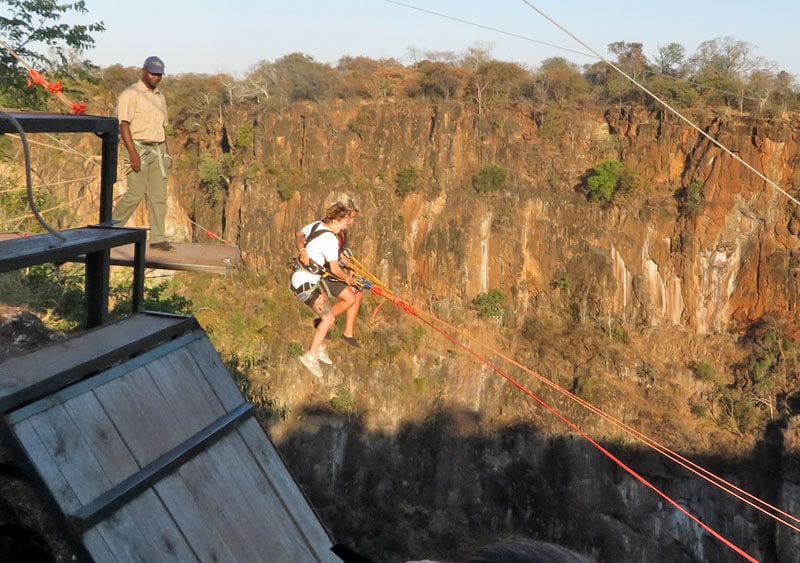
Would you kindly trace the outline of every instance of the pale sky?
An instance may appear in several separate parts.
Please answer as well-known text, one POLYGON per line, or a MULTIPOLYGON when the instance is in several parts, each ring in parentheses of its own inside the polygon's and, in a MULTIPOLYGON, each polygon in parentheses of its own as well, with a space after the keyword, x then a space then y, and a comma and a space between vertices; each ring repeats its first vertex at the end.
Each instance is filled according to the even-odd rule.
POLYGON ((727 36, 752 44, 754 55, 778 63, 778 67, 800 78, 800 42, 796 39, 800 16, 800 2, 785 0, 676 0, 669 2, 634 0, 403 0, 402 4, 386 0, 145 0, 126 2, 108 0, 85 0, 89 13, 80 19, 85 23, 103 20, 107 31, 96 35, 96 48, 85 55, 101 68, 115 64, 139 67, 150 54, 164 59, 167 75, 189 72, 211 74, 223 72, 240 77, 259 60, 273 61, 296 51, 309 55, 319 62, 334 64, 344 55, 375 58, 394 58, 405 64, 412 62, 409 52, 448 51, 461 54, 473 45, 488 48, 493 58, 537 67, 544 59, 559 56, 581 65, 597 59, 573 53, 587 50, 560 26, 606 58, 608 43, 620 41, 643 43, 645 53, 652 61, 659 47, 672 42, 681 43, 689 56, 704 41, 727 36), (533 9, 532 5, 554 20, 555 24, 533 9), (407 6, 412 6, 447 16, 434 15, 407 6))

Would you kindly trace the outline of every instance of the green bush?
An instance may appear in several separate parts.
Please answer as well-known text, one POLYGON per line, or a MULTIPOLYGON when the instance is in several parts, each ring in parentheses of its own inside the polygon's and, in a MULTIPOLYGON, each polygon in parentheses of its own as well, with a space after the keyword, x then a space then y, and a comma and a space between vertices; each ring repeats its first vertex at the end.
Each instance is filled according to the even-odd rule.
POLYGON ((493 192, 502 187, 506 180, 506 172, 504 168, 498 165, 488 165, 482 169, 472 177, 472 185, 476 192, 481 193, 493 192))
POLYGON ((277 191, 280 199, 285 202, 291 200, 296 192, 295 186, 292 182, 286 181, 278 184, 277 191))
POLYGON ((595 167, 587 180, 589 198, 594 201, 605 203, 611 201, 618 186, 618 182, 623 169, 623 165, 620 161, 614 160, 607 160, 595 167))
POLYGON ((336 387, 336 393, 330 402, 331 406, 335 411, 347 413, 352 412, 355 408, 355 402, 348 388, 341 384, 336 387))
POLYGON ((692 218, 697 216, 703 208, 705 202, 704 185, 703 181, 694 181, 678 191, 677 196, 679 203, 679 211, 683 216, 692 218))
POLYGON ((569 291, 572 287, 574 283, 571 277, 568 274, 550 283, 552 289, 558 289, 564 291, 569 291))
POLYGON ((505 298, 503 292, 499 289, 493 289, 486 293, 481 294, 474 298, 472 303, 481 318, 501 318, 504 314, 503 302, 505 298))
POLYGON ((361 138, 376 126, 376 121, 372 114, 368 113, 360 113, 357 117, 348 124, 348 128, 361 138))
POLYGON ((223 174, 223 166, 221 162, 208 153, 202 153, 198 166, 198 180, 201 187, 205 192, 209 202, 216 202, 220 199, 222 190, 225 186, 225 182, 223 174))
MULTIPOLYGON (((144 310, 162 312, 181 315, 192 315, 193 301, 171 290, 175 285, 169 281, 162 281, 151 286, 145 285, 142 305, 144 310)), ((111 316, 118 317, 131 314, 132 310, 130 292, 130 285, 128 281, 111 285, 110 294, 114 300, 114 305, 111 311, 111 316)))
POLYGON ((235 139, 236 147, 240 149, 248 149, 253 148, 255 136, 253 126, 250 124, 243 124, 236 130, 235 139))
POLYGON ((346 166, 343 167, 326 169, 318 172, 318 176, 322 181, 329 182, 335 182, 341 180, 348 180, 351 175, 351 169, 346 166))
POLYGON ((421 174, 421 172, 419 168, 415 166, 408 166, 398 171, 395 183, 395 193, 401 197, 405 197, 410 194, 418 191, 421 174))
POLYGON ((69 331, 80 327, 86 316, 85 293, 84 285, 85 277, 84 268, 76 264, 67 264, 57 265, 49 264, 34 265, 30 269, 0 274, 0 291, 4 304, 21 307, 27 307, 38 316, 42 317, 45 323, 49 328, 60 331, 69 331))
POLYGON ((293 358, 297 358, 301 356, 304 352, 304 348, 300 343, 296 342, 290 342, 287 348, 288 354, 293 358))
POLYGON ((704 361, 695 361, 692 366, 692 370, 697 378, 702 381, 708 382, 713 381, 715 377, 714 370, 713 366, 709 363, 704 361))

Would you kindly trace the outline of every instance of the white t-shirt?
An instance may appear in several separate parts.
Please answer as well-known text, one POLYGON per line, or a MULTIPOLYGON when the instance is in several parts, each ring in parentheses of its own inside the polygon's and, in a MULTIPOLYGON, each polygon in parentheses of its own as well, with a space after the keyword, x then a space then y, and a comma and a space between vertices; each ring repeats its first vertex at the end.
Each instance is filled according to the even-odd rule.
MULTIPOLYGON (((317 235, 307 243, 306 248, 309 259, 314 263, 321 267, 325 267, 329 262, 338 260, 339 256, 339 241, 335 234, 331 231, 320 221, 316 221, 307 225, 301 229, 306 238, 309 238, 313 230, 317 232, 324 231, 322 234, 317 235)), ((303 270, 292 273, 291 282, 292 287, 297 288, 306 283, 316 284, 322 275, 314 274, 303 270)))

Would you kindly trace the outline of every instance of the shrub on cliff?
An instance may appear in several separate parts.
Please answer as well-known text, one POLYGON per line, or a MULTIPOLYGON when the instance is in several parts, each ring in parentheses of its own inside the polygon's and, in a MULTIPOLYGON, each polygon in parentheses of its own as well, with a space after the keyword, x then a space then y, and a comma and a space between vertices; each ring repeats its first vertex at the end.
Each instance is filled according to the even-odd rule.
POLYGON ((624 165, 620 161, 614 160, 606 160, 594 168, 587 179, 588 195, 591 200, 606 203, 612 199, 624 165))
POLYGON ((421 173, 420 169, 415 166, 408 166, 398 171, 395 182, 396 187, 394 192, 401 197, 405 197, 410 194, 418 191, 421 173))
POLYGON ((646 182, 642 176, 634 170, 627 168, 619 160, 606 160, 594 168, 587 177, 587 190, 590 200, 602 203, 608 203, 613 199, 624 194, 640 191, 646 187, 646 182))
POLYGON ((680 189, 676 194, 679 204, 679 211, 683 216, 691 218, 695 217, 699 214, 703 207, 705 202, 704 185, 703 181, 693 181, 685 187, 680 189))
POLYGON ((496 191, 505 184, 506 176, 506 171, 501 165, 487 165, 472 177, 472 187, 479 193, 484 193, 496 191))
POLYGON ((503 307, 503 302, 505 298, 503 292, 499 289, 495 288, 474 298, 472 302, 480 317, 483 318, 500 318, 504 315, 505 311, 503 307))

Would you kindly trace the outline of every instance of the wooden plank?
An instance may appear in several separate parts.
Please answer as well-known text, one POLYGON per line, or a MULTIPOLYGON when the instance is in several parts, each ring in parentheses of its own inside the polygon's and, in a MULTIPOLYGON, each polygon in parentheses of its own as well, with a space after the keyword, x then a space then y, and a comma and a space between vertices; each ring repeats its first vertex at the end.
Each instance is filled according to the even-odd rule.
POLYGON ((113 413, 114 421, 122 437, 139 465, 143 467, 164 453, 188 438, 192 433, 182 426, 173 414, 172 406, 161 395, 145 366, 137 369, 95 390, 95 394, 107 412, 113 413))
POLYGON ((271 484, 290 518, 293 520, 306 537, 309 544, 313 546, 316 554, 320 561, 338 562, 340 560, 329 550, 333 543, 327 531, 297 482, 289 471, 284 461, 270 439, 256 419, 250 419, 238 429, 240 435, 254 457, 264 476, 271 484))
POLYGON ((167 509, 173 516, 177 525, 201 561, 235 562, 248 560, 242 558, 242 540, 237 537, 237 529, 235 523, 229 523, 230 533, 221 533, 220 529, 225 529, 218 524, 218 520, 224 517, 217 507, 209 507, 199 503, 194 482, 205 483, 209 476, 202 474, 202 464, 197 464, 195 460, 190 460, 175 473, 158 482, 154 488, 167 509), (193 483, 191 487, 186 483, 193 483))
POLYGON ((205 338, 194 342, 187 346, 194 359, 226 410, 231 410, 244 402, 242 395, 222 361, 218 353, 209 340, 205 338))
POLYGON ((283 506, 263 476, 237 432, 221 440, 181 472, 199 504, 206 507, 209 514, 209 525, 217 527, 226 538, 235 533, 237 552, 241 554, 239 561, 271 561, 275 562, 312 561, 318 560, 293 520, 287 516, 283 506), (198 464, 205 464, 204 468, 196 473, 197 480, 191 479, 190 471, 198 464))
POLYGON ((241 423, 242 419, 252 416, 253 404, 247 404, 238 409, 227 414, 202 430, 190 439, 160 456, 141 470, 120 482, 72 514, 90 527, 96 522, 115 512, 123 505, 169 473, 176 470, 181 464, 223 437, 241 423))
POLYGON ((164 361, 151 363, 147 367, 163 397, 171 405, 176 417, 182 417, 185 421, 186 427, 195 433, 221 416, 226 412, 216 395, 189 352, 183 347, 164 357, 164 361))
POLYGON ((93 393, 89 392, 64 403, 64 408, 89 446, 92 450, 94 458, 108 478, 111 484, 115 484, 137 472, 140 468, 120 435, 112 418, 104 409, 93 393))
POLYGON ((160 562, 173 561, 181 563, 200 560, 176 525, 173 519, 152 489, 135 498, 118 512, 92 529, 97 531, 120 561, 160 562))
MULTIPOLYGON (((186 501, 184 494, 190 495, 192 504, 203 514, 206 528, 222 540, 221 547, 234 555, 229 561, 258 561, 269 558, 272 554, 262 542, 263 530, 257 535, 249 534, 249 526, 243 525, 241 509, 245 491, 239 490, 237 484, 223 478, 217 466, 216 446, 184 465, 175 476, 184 485, 181 491, 171 483, 160 483, 156 488, 172 512, 176 514, 176 519, 192 545, 205 545, 205 531, 187 518, 177 517, 177 507, 182 507, 186 501)), ((267 513, 256 516, 265 524, 269 522, 267 513)), ((206 550, 220 548, 208 546, 206 550)), ((236 462, 235 458, 227 462, 236 462)))
POLYGON ((33 428, 50 454, 52 460, 81 503, 86 504, 113 485, 96 456, 96 453, 86 439, 80 429, 71 418, 65 407, 61 404, 30 419, 33 428))
POLYGON ((39 400, 6 414, 6 418, 12 425, 56 405, 61 404, 77 396, 88 393, 129 372, 185 346, 189 343, 199 338, 205 338, 205 332, 198 330, 183 335, 158 346, 158 347, 136 356, 127 361, 117 365, 94 376, 89 377, 62 389, 56 394, 46 396, 39 400))
MULTIPOLYGON (((176 252, 167 252, 147 247, 145 255, 145 267, 171 270, 192 271, 216 274, 226 274, 232 269, 241 266, 241 255, 238 247, 229 245, 173 242, 176 252)), ((134 245, 117 246, 111 250, 111 263, 114 265, 129 266, 133 265, 134 255, 134 245)))
POLYGON ((97 529, 93 529, 84 533, 83 538, 83 542, 92 557, 96 562, 109 563, 114 563, 120 561, 112 551, 110 547, 97 529))
MULTIPOLYGON (((218 244, 171 242, 176 249, 174 253, 151 248, 146 244, 143 259, 144 267, 171 270, 192 271, 216 274, 225 274, 242 265, 241 253, 237 246, 218 244)), ((110 255, 110 261, 111 265, 135 267, 135 244, 124 244, 111 248, 110 255)), ((0 242, 11 240, 29 240, 31 236, 20 233, 0 232, 0 242)), ((69 261, 80 262, 85 262, 84 253, 69 256, 69 261)))
POLYGON ((134 353, 140 353, 145 349, 198 326, 194 318, 154 314, 140 314, 130 316, 116 322, 90 330, 68 339, 48 345, 27 354, 11 358, 0 364, 0 412, 8 412, 43 395, 54 392, 74 382, 115 362, 125 359, 134 353))
POLYGON ((67 481, 54 460, 50 450, 45 445, 37 434, 30 420, 26 420, 13 428, 18 440, 22 443, 31 462, 36 466, 37 470, 56 501, 65 513, 70 513, 80 508, 82 503, 67 481))

